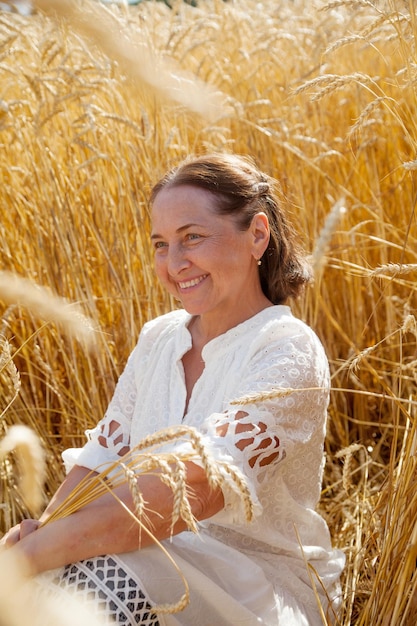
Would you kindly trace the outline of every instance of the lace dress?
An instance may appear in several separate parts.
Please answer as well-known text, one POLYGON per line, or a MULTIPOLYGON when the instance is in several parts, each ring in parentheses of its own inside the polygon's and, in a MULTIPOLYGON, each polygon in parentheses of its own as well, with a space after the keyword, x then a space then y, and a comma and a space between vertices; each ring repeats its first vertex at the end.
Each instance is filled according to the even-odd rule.
POLYGON ((190 588, 190 602, 182 612, 170 615, 153 615, 151 606, 176 602, 183 592, 183 584, 176 570, 158 547, 154 546, 120 555, 109 555, 70 566, 53 574, 57 583, 75 587, 86 597, 90 594, 103 615, 125 624, 143 623, 152 626, 303 626, 322 626, 317 596, 325 612, 329 607, 329 598, 337 608, 338 581, 344 565, 343 553, 332 548, 326 523, 315 510, 320 494, 324 460, 323 450, 329 390, 328 363, 319 340, 309 327, 292 315, 289 307, 281 305, 268 308, 207 344, 202 353, 206 368, 195 384, 185 416, 186 394, 182 357, 191 348, 191 336, 187 328, 192 316, 181 310, 171 312, 146 324, 120 378, 106 414, 94 430, 88 432, 88 441, 84 448, 67 450, 63 455, 67 468, 75 463, 92 469, 123 454, 147 435, 169 426, 184 424, 197 428, 215 458, 227 462, 245 474, 255 506, 255 519, 247 524, 241 500, 232 488, 224 487, 224 509, 199 525, 199 535, 186 531, 163 543, 186 578, 190 588), (249 404, 230 402, 261 392, 265 397, 249 404), (297 389, 283 398, 266 393, 279 387, 297 389), (223 425, 221 437, 216 428, 223 425))

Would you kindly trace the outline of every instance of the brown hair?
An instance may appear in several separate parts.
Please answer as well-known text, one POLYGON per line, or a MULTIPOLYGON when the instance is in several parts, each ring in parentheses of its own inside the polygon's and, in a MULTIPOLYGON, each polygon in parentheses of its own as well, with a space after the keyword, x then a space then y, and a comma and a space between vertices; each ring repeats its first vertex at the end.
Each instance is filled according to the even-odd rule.
POLYGON ((179 165, 166 173, 152 189, 150 197, 151 204, 162 189, 187 185, 204 189, 213 194, 216 208, 219 214, 236 216, 239 227, 243 230, 248 229, 255 214, 263 211, 268 217, 271 235, 268 247, 263 256, 259 269, 262 289, 267 298, 275 304, 283 303, 288 297, 297 298, 306 284, 312 280, 312 271, 295 230, 289 222, 282 207, 281 194, 277 181, 260 171, 249 157, 220 153, 188 158, 179 165))

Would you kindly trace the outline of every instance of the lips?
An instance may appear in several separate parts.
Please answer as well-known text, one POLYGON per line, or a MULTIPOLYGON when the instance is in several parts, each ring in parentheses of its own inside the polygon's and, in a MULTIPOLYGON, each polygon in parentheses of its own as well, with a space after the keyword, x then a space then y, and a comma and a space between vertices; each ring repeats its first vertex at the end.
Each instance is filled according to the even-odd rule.
POLYGON ((188 281, 182 281, 178 283, 178 284, 181 289, 185 289, 196 286, 197 285, 203 281, 207 276, 207 274, 206 274, 196 278, 192 279, 188 281))

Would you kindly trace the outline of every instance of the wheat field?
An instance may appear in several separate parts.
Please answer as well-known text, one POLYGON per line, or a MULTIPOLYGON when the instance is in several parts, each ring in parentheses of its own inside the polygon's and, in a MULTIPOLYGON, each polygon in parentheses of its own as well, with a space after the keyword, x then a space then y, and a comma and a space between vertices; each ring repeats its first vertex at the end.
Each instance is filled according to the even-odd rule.
POLYGON ((333 376, 326 449, 326 468, 320 510, 329 523, 334 543, 346 553, 340 626, 414 626, 417 609, 416 337, 417 227, 415 209, 417 189, 417 37, 416 8, 413 0, 271 0, 143 1, 134 5, 82 0, 38 0, 31 15, 0 11, 0 439, 6 440, 15 426, 27 427, 41 444, 4 445, 0 473, 0 532, 43 506, 27 494, 39 493, 44 502, 62 480, 61 450, 84 443, 84 431, 101 417, 143 322, 175 306, 155 281, 149 236, 148 191, 161 174, 187 154, 218 150, 252 155, 259 166, 281 182, 298 230, 314 260, 315 282, 294 310, 316 330, 326 348, 333 376))

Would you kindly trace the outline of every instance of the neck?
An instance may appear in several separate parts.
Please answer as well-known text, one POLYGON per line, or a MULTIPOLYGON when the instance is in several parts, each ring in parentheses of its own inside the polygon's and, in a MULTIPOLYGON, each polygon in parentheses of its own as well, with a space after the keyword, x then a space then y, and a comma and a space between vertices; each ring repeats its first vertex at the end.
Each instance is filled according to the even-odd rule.
POLYGON ((222 317, 209 315, 211 313, 193 316, 189 326, 189 330, 192 336, 194 346, 202 347, 208 342, 249 319, 261 311, 273 305, 266 297, 263 301, 256 306, 250 307, 245 307, 245 311, 238 311, 232 316, 222 317))

